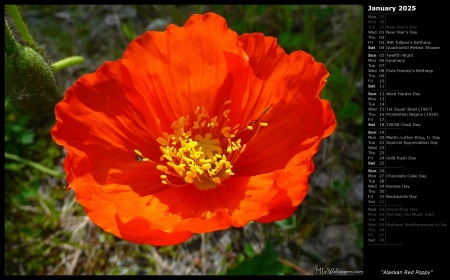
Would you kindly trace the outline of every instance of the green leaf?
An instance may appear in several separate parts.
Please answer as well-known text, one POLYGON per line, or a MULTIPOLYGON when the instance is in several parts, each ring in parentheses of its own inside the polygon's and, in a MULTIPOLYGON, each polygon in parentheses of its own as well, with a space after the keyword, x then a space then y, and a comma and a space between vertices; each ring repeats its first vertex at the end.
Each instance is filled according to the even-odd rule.
POLYGON ((360 108, 361 107, 357 104, 353 102, 349 102, 345 104, 344 104, 342 108, 340 109, 339 114, 339 119, 347 119, 352 117, 356 115, 358 112, 360 108))
POLYGON ((288 230, 294 228, 295 226, 295 215, 293 215, 283 220, 277 221, 274 223, 282 229, 284 230, 288 230))
POLYGON ((250 257, 254 257, 255 255, 255 253, 253 247, 251 243, 249 243, 244 247, 244 251, 246 255, 250 257))
POLYGON ((24 145, 31 144, 33 142, 34 138, 35 135, 33 131, 29 130, 24 130, 19 136, 18 142, 24 145))
POLYGON ((40 171, 59 178, 63 178, 65 175, 56 170, 54 170, 40 164, 41 163, 34 162, 30 160, 24 159, 16 155, 8 153, 5 152, 5 159, 8 159, 27 164, 28 165, 40 171))
POLYGON ((272 243, 266 243, 264 251, 260 254, 253 257, 249 259, 245 259, 239 264, 235 267, 227 270, 226 275, 281 275, 283 272, 283 266, 278 260, 278 256, 272 243))

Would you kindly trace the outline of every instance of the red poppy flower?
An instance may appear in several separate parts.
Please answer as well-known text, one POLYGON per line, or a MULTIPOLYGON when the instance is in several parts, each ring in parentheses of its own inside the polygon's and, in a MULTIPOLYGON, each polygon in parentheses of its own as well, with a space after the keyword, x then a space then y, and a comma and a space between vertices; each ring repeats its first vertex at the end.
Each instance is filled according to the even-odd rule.
POLYGON ((195 234, 245 226, 249 221, 270 222, 291 216, 307 194, 309 174, 314 170, 312 157, 317 151, 321 140, 334 131, 336 120, 329 102, 320 98, 328 73, 324 65, 315 61, 312 56, 302 51, 297 51, 287 55, 274 38, 258 33, 238 35, 228 28, 225 19, 213 13, 190 16, 183 28, 170 24, 164 32, 147 32, 130 43, 121 59, 103 64, 95 73, 83 75, 67 91, 64 98, 55 108, 56 123, 51 132, 55 141, 67 149, 64 167, 70 188, 76 191, 76 197, 92 221, 108 232, 132 242, 159 245, 177 244, 185 241, 195 234))

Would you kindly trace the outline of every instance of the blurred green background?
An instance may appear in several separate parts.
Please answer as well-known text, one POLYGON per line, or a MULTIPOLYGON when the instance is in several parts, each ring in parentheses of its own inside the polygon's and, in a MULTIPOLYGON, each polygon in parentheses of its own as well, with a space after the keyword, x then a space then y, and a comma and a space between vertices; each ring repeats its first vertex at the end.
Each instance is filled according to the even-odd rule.
MULTIPOLYGON (((119 59, 130 41, 148 30, 164 30, 170 22, 181 26, 193 13, 216 12, 226 19, 229 27, 238 33, 259 32, 278 38, 278 43, 289 53, 296 50, 304 50, 326 65, 330 76, 321 97, 330 100, 339 123, 334 134, 323 141, 315 160, 316 170, 310 177, 310 191, 294 215, 288 219, 270 224, 251 223, 245 227, 199 235, 180 245, 161 247, 134 244, 115 237, 91 223, 75 199, 72 191, 67 191, 62 166, 64 151, 52 141, 49 130, 54 125, 54 115, 31 116, 19 110, 5 97, 5 275, 69 275, 92 274, 104 275, 211 274, 260 274, 299 275, 316 274, 319 268, 353 271, 363 271, 363 125, 362 85, 363 71, 362 53, 363 41, 363 7, 358 5, 90 5, 20 5, 19 8, 31 34, 51 63, 69 56, 82 55, 85 63, 67 68, 57 73, 61 96, 82 74, 94 72, 103 62, 119 59)), ((5 12, 5 18, 11 22, 9 17, 5 12)))

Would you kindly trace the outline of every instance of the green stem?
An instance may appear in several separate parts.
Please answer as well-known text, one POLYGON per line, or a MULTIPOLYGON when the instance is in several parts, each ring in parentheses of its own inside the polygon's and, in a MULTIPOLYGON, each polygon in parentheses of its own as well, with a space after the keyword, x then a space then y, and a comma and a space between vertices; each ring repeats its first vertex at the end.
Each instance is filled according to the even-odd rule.
POLYGON ((55 170, 53 170, 38 163, 25 159, 22 158, 16 155, 5 152, 5 158, 8 159, 20 162, 27 164, 32 167, 38 170, 48 174, 56 177, 61 178, 63 177, 63 174, 55 170))
POLYGON ((9 55, 14 54, 18 50, 20 45, 19 44, 14 37, 7 21, 5 19, 5 53, 9 55))
POLYGON ((37 45, 28 31, 28 30, 24 22, 16 5, 6 5, 6 7, 14 21, 17 28, 17 29, 21 35, 21 36, 25 43, 34 49, 36 49, 37 45))
POLYGON ((72 56, 58 61, 52 64, 51 65, 52 69, 56 72, 73 65, 81 64, 84 62, 84 58, 81 56, 72 56))

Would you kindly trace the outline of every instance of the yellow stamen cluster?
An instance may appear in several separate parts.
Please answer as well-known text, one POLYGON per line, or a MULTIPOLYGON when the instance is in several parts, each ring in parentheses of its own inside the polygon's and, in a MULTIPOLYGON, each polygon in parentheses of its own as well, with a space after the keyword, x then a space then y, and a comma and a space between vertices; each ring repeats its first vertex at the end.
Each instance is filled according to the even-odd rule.
POLYGON ((236 161, 245 148, 245 144, 241 146, 241 140, 232 140, 236 135, 238 126, 232 128, 228 126, 229 120, 228 116, 230 109, 224 110, 219 119, 217 116, 210 118, 205 107, 197 107, 194 113, 195 119, 191 126, 189 122, 189 116, 180 118, 172 124, 173 134, 163 133, 163 136, 157 139, 162 153, 160 160, 165 161, 165 165, 158 165, 157 169, 166 173, 161 176, 163 184, 175 185, 168 180, 167 175, 183 178, 185 183, 194 183, 199 189, 207 189, 212 188, 221 183, 230 176, 234 174, 232 170, 232 163, 236 161), (222 147, 226 147, 226 153, 222 147))
MULTIPOLYGON (((230 109, 222 110, 220 117, 215 116, 211 118, 204 107, 197 107, 194 113, 194 121, 190 123, 189 116, 183 117, 173 122, 171 126, 173 133, 163 132, 161 137, 157 138, 162 154, 159 160, 165 163, 157 165, 156 168, 164 173, 161 175, 162 183, 171 186, 180 186, 193 183, 198 188, 202 190, 210 189, 222 184, 223 181, 234 174, 232 170, 233 164, 245 150, 247 144, 242 144, 240 139, 235 139, 244 131, 238 131, 239 124, 232 127, 229 126, 230 119, 229 118, 230 109)), ((138 150, 134 150, 140 160, 154 162, 144 157, 138 150)), ((253 130, 253 125, 257 122, 252 122, 243 130, 253 130)), ((258 123, 262 126, 267 126, 267 123, 258 123)), ((227 101, 224 105, 229 105, 232 101, 227 101)))

